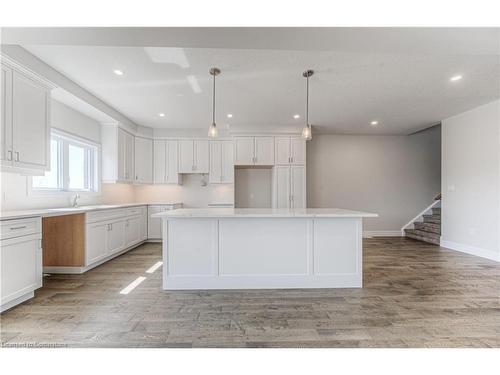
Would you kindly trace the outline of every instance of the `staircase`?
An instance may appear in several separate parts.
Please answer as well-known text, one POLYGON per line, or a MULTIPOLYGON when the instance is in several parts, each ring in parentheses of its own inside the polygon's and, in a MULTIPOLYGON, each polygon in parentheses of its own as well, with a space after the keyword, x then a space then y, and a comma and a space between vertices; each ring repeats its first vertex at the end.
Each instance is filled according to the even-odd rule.
POLYGON ((421 216, 424 221, 417 221, 413 222, 414 229, 408 228, 404 229, 405 235, 410 238, 430 243, 437 245, 440 245, 441 223, 441 207, 432 207, 429 212, 421 216))

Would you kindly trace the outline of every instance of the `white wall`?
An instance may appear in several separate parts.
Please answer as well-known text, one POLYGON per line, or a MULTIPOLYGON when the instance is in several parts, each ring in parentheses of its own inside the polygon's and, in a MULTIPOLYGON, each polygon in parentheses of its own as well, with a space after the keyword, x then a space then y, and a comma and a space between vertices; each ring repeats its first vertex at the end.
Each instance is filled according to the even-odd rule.
POLYGON ((440 192, 440 127, 436 126, 425 131, 409 136, 371 136, 349 135, 315 135, 307 145, 307 207, 337 207, 378 213, 380 217, 364 220, 364 231, 379 232, 374 234, 397 234, 406 223, 433 202, 434 196, 440 192))
MULTIPOLYGON (((29 182, 32 177, 11 173, 6 173, 2 172, 0 175, 1 179, 1 209, 5 211, 10 210, 17 210, 37 208, 45 208, 66 206, 70 205, 73 194, 67 194, 41 195, 31 194, 29 190, 29 182)), ((53 100, 51 108, 51 126, 64 131, 92 141, 99 144, 101 139, 100 133, 101 127, 99 123, 92 119, 58 102, 53 100)), ((134 201, 134 190, 131 186, 116 184, 111 185, 107 184, 102 184, 100 194, 81 194, 80 204, 85 204, 112 203, 121 202, 125 203, 134 201)))
POLYGON ((500 99, 464 113, 449 118, 442 121, 442 184, 443 188, 442 211, 442 246, 500 261, 500 99))
POLYGON ((139 185, 135 186, 135 201, 143 203, 175 203, 179 202, 184 204, 184 207, 208 207, 208 203, 234 203, 234 184, 208 184, 205 186, 200 185, 202 177, 208 182, 208 175, 192 174, 186 174, 182 176, 182 185, 139 185))

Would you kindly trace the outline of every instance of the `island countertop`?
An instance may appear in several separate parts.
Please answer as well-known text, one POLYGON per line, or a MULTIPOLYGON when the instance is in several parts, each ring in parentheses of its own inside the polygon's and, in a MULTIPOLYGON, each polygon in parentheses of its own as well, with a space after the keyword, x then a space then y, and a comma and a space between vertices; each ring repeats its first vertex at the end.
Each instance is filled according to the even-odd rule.
POLYGON ((378 214, 337 208, 317 208, 295 209, 267 209, 245 208, 209 208, 207 209, 180 209, 153 214, 152 217, 157 218, 230 218, 234 217, 247 218, 262 218, 266 217, 279 218, 293 217, 298 218, 359 218, 378 217, 378 214))

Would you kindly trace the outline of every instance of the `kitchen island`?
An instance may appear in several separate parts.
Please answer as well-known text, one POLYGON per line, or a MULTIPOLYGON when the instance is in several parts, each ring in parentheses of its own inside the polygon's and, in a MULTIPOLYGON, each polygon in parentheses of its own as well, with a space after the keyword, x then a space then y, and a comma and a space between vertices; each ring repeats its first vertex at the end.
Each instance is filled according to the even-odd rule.
POLYGON ((218 208, 214 209, 181 209, 152 215, 162 219, 163 243, 163 290, 201 289, 311 288, 362 288, 362 218, 377 217, 377 214, 340 209, 246 209, 218 208))

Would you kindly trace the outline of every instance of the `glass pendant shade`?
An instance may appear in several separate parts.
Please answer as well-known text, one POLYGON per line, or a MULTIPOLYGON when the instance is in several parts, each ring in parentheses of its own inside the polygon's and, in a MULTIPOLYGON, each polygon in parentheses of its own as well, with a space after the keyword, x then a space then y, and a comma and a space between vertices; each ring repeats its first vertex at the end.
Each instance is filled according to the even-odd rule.
POLYGON ((312 138, 312 136, 311 127, 308 125, 302 129, 302 138, 306 140, 311 140, 312 138))
POLYGON ((212 124, 209 128, 208 132, 208 136, 211 138, 216 138, 218 135, 218 131, 215 123, 212 123, 212 124))

